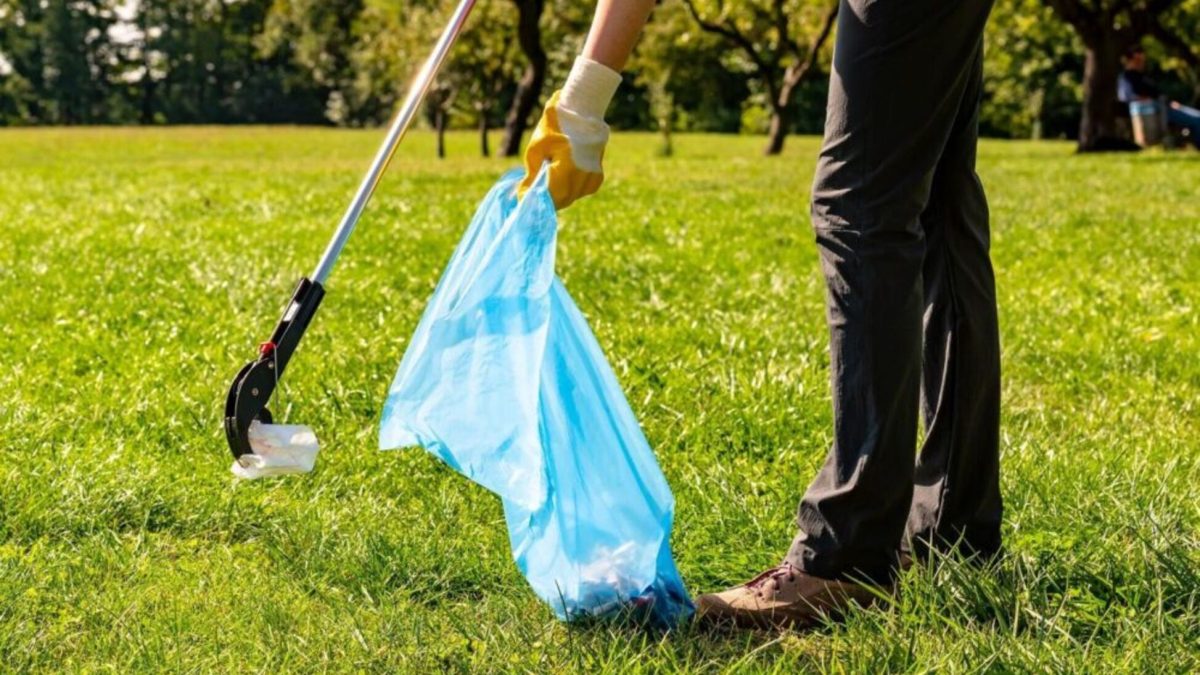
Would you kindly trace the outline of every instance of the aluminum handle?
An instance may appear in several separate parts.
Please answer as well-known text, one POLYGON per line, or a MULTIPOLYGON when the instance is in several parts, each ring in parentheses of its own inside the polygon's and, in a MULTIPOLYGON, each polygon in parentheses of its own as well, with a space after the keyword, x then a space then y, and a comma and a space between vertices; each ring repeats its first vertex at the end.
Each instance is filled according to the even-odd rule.
POLYGON ((421 103, 429 87, 466 22, 477 0, 460 0, 448 24, 409 89, 404 102, 391 125, 382 147, 378 151, 365 178, 360 185, 337 230, 322 256, 312 277, 319 284, 324 285, 336 261, 358 222, 365 207, 378 185, 408 128, 418 112, 421 103))

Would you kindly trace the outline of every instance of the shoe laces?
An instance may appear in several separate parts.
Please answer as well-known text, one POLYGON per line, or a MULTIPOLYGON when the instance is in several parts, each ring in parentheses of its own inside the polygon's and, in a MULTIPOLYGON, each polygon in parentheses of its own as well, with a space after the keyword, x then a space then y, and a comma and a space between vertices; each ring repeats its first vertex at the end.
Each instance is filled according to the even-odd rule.
POLYGON ((799 571, 796 567, 786 561, 777 567, 769 569, 747 582, 746 587, 755 591, 760 598, 764 595, 764 587, 769 583, 773 582, 776 590, 780 586, 781 582, 786 581, 790 583, 796 581, 796 576, 799 571))

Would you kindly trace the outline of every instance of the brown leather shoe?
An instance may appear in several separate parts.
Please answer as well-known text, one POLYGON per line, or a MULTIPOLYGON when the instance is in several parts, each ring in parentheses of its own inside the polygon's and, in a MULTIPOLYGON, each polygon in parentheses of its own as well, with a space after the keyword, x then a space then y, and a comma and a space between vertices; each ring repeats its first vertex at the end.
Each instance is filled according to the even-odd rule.
POLYGON ((724 623, 753 628, 786 627, 802 628, 815 625, 826 617, 837 618, 854 606, 869 607, 877 600, 879 591, 857 583, 824 579, 806 574, 786 562, 778 567, 766 571, 745 584, 718 593, 702 595, 696 600, 696 620, 708 624, 724 623))

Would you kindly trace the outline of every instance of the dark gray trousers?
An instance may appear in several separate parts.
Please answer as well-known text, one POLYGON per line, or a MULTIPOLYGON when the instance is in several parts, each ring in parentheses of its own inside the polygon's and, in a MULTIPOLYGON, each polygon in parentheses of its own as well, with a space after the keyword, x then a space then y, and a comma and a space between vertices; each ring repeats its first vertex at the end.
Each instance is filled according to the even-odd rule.
POLYGON ((999 439, 1000 377, 998 329, 986 199, 975 168, 982 67, 982 36, 992 0, 841 0, 824 140, 813 191, 812 212, 827 292, 835 441, 825 464, 800 503, 799 532, 787 560, 813 575, 832 578, 860 575, 885 581, 892 575, 898 548, 951 545, 989 556, 1000 548, 999 439), (919 407, 925 418, 926 438, 918 455, 915 450, 919 407))

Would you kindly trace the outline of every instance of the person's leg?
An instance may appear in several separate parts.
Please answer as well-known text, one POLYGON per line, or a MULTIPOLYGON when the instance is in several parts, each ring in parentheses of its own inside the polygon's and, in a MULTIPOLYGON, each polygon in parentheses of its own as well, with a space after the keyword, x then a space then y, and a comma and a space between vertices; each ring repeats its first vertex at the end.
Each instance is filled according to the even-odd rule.
POLYGON ((920 219, 927 239, 923 281, 925 307, 922 402, 927 434, 914 471, 915 490, 908 519, 906 543, 920 555, 928 545, 961 545, 963 552, 990 555, 999 551, 1001 507, 999 475, 1000 357, 994 276, 989 256, 989 213, 983 189, 975 168, 983 57, 982 44, 972 60, 972 78, 948 144, 934 174, 930 200, 920 219))
POLYGON ((1178 107, 1170 106, 1167 109, 1167 115, 1168 123, 1174 125, 1189 129, 1191 142, 1200 150, 1200 110, 1179 104, 1178 107))
POLYGON ((927 242, 919 217, 928 203, 936 169, 975 81, 973 65, 992 0, 841 0, 825 136, 813 193, 813 220, 827 286, 835 440, 825 464, 800 504, 798 534, 783 564, 740 586, 696 598, 699 620, 757 625, 780 624, 808 625, 822 617, 840 614, 853 604, 870 605, 878 594, 856 582, 863 577, 882 583, 890 581, 913 492, 915 444, 922 357, 923 271, 927 242))
POLYGON ((927 243, 919 219, 928 201, 935 171, 974 80, 973 66, 991 0, 964 0, 950 3, 918 0, 848 0, 841 5, 825 136, 813 192, 813 219, 827 287, 835 439, 825 464, 801 501, 798 520, 800 529, 786 560, 808 574, 833 579, 860 575, 877 579, 890 578, 911 502, 920 380, 923 301, 922 274, 927 243))

